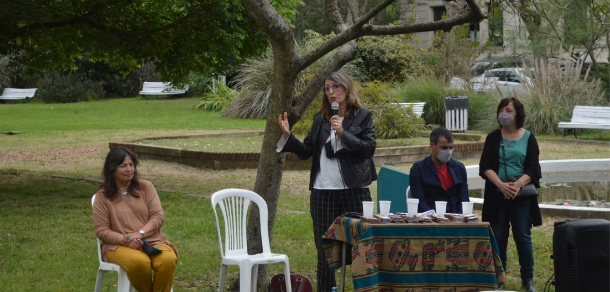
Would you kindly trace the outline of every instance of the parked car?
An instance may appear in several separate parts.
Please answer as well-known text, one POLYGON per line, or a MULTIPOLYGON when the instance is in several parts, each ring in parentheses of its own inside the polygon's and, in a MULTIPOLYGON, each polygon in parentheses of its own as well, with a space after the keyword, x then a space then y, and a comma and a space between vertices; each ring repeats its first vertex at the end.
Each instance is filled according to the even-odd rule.
POLYGON ((473 63, 470 68, 471 73, 472 71, 472 76, 476 76, 482 74, 487 70, 499 68, 522 67, 524 62, 522 58, 516 57, 491 57, 493 58, 479 60, 474 62, 473 63))
POLYGON ((472 78, 467 81, 458 77, 453 77, 451 81, 451 88, 465 89, 470 88, 476 91, 489 92, 495 91, 499 89, 503 96, 509 96, 520 95, 524 93, 525 89, 522 82, 528 82, 531 86, 531 79, 524 72, 523 68, 498 68, 494 69, 488 70, 478 76, 472 78))

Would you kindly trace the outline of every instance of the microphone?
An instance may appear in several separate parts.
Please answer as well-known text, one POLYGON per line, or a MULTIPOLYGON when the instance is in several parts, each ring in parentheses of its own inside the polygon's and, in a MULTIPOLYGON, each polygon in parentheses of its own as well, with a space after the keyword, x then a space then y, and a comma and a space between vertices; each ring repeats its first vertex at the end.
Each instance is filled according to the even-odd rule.
MULTIPOLYGON (((331 104, 331 108, 333 112, 333 116, 338 114, 339 106, 340 105, 336 102, 334 102, 331 104)), ((336 132, 334 129, 333 131, 336 133, 336 132)))
POLYGON ((331 105, 331 108, 333 112, 333 115, 337 115, 338 113, 339 108, 339 104, 337 102, 333 102, 331 105))

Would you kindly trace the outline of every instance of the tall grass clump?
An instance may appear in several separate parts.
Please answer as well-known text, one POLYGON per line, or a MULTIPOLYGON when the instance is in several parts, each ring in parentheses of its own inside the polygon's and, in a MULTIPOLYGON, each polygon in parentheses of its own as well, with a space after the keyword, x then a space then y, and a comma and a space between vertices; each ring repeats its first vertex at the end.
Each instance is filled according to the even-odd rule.
POLYGON ((203 95, 201 101, 196 104, 195 109, 198 110, 219 112, 226 108, 230 103, 234 100, 238 93, 234 90, 225 85, 221 80, 213 79, 207 91, 203 95))
MULTIPOLYGON (((238 74, 234 80, 235 87, 239 89, 239 93, 235 99, 227 108, 223 113, 223 117, 236 118, 252 118, 257 119, 266 118, 269 106, 273 80, 273 53, 269 49, 263 58, 248 59, 240 69, 238 74)), ((305 36, 297 48, 300 54, 305 54, 314 48, 320 43, 331 36, 323 36, 315 32, 307 30, 305 36)), ((319 67, 331 53, 329 53, 312 64, 298 74, 297 78, 296 91, 301 91, 319 67)))
MULTIPOLYGON (((589 70, 583 76, 570 74, 564 74, 558 66, 542 60, 536 60, 534 64, 534 70, 530 73, 532 78, 532 84, 523 83, 527 92, 521 97, 527 112, 526 126, 529 130, 537 134, 555 135, 562 132, 558 127, 558 123, 562 121, 570 121, 574 107, 577 105, 588 105, 593 106, 604 105, 608 106, 608 102, 605 98, 603 89, 599 79, 587 81, 589 70)), ((571 68, 577 72, 581 72, 583 64, 581 61, 563 60, 564 66, 569 73, 571 68)), ((528 72, 531 70, 524 70, 528 72)))
POLYGON ((445 87, 443 83, 434 78, 425 76, 415 78, 411 79, 397 88, 397 95, 401 98, 400 102, 426 102, 422 116, 426 124, 433 124, 444 125, 444 99, 446 95, 445 87))
POLYGON ((262 58, 252 59, 248 59, 240 69, 238 74, 234 79, 235 88, 239 88, 239 92, 235 99, 226 109, 223 113, 223 117, 235 118, 260 119, 266 117, 269 106, 271 91, 272 89, 273 55, 270 49, 262 58))

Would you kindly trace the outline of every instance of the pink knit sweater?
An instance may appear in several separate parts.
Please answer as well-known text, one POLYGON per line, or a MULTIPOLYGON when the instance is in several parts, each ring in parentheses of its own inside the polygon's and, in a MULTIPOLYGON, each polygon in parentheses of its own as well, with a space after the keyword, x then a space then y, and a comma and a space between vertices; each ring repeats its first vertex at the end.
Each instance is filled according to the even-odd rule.
POLYGON ((95 234, 102 242, 101 248, 103 260, 108 261, 106 255, 107 251, 112 250, 116 250, 122 243, 123 235, 136 232, 146 226, 146 230, 155 230, 146 234, 145 240, 152 244, 169 244, 178 256, 176 248, 169 242, 161 229, 164 222, 164 215, 158 195, 154 187, 151 182, 144 180, 139 180, 142 189, 136 193, 141 197, 137 198, 131 195, 125 196, 120 196, 112 202, 103 195, 103 188, 97 192, 95 201, 93 205, 93 217, 95 234))

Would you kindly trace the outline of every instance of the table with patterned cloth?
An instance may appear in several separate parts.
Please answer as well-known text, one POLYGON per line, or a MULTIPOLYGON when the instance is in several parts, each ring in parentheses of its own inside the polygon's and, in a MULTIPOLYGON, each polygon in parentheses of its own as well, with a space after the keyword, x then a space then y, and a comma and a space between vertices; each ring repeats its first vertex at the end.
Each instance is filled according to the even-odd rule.
POLYGON ((402 223, 372 224, 363 222, 359 219, 339 216, 329 228, 322 241, 325 251, 327 261, 332 270, 342 267, 341 254, 343 243, 351 244, 351 260, 354 291, 392 291, 396 292, 467 291, 496 290, 499 282, 505 282, 506 278, 499 256, 496 240, 488 223, 402 223))

